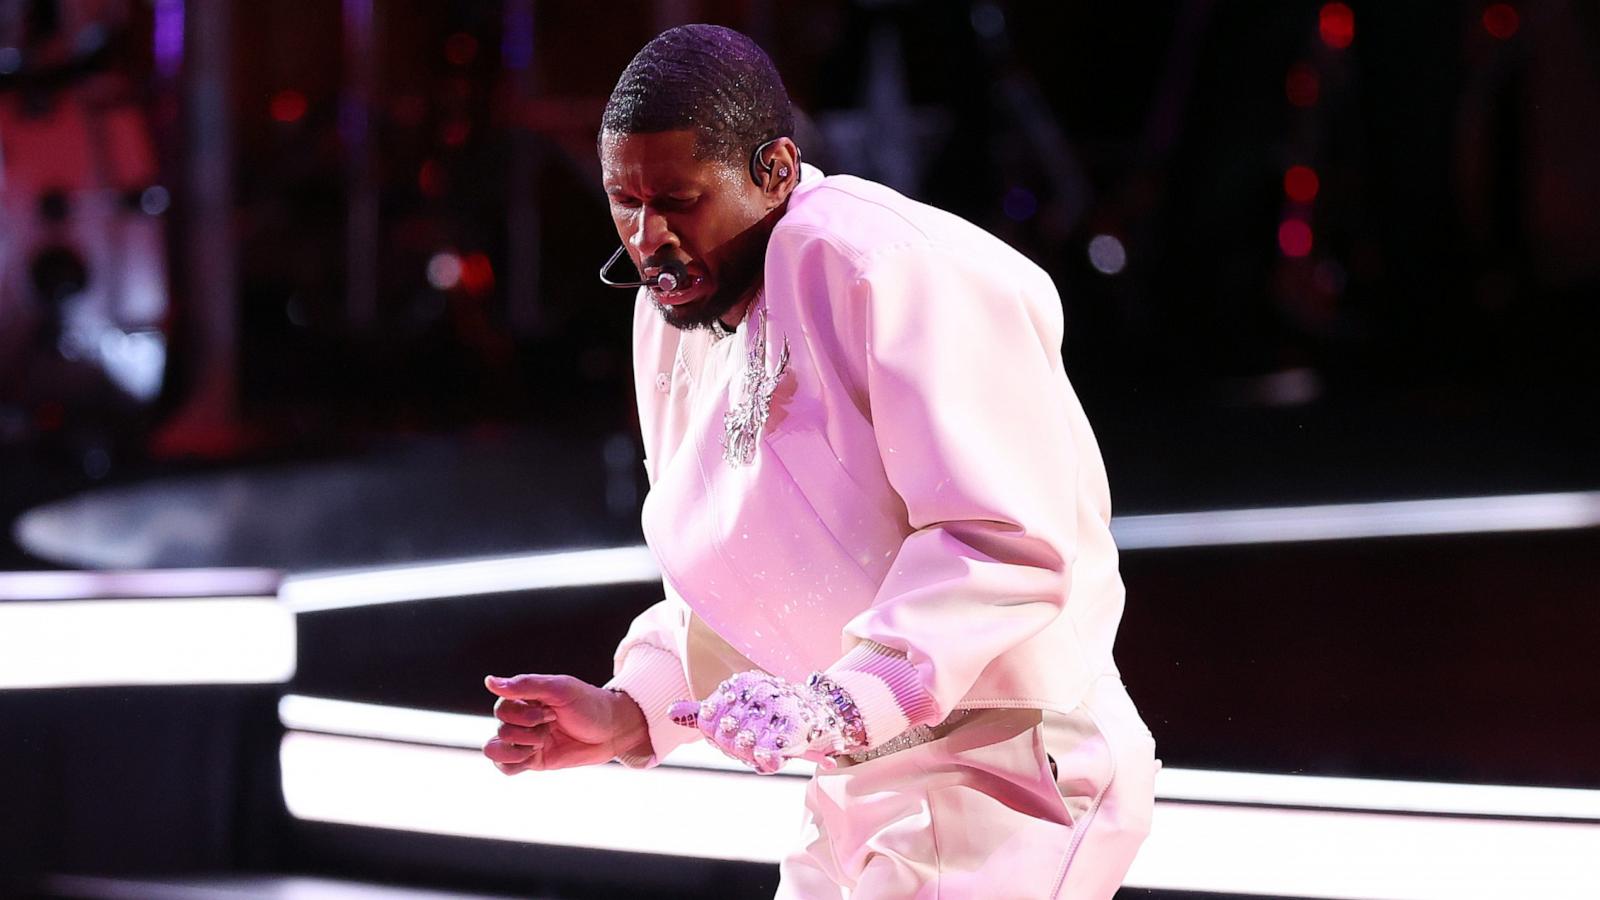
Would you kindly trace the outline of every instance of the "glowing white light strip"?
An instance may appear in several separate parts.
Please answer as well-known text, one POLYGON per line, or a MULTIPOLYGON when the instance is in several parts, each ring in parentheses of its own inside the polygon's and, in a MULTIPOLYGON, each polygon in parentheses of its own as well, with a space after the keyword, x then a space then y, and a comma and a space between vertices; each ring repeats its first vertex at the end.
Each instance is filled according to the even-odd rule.
POLYGON ((285 580, 279 595, 295 611, 306 612, 386 603, 568 587, 659 581, 660 573, 647 547, 635 546, 564 552, 295 576, 285 580))
MULTIPOLYGON (((288 809, 301 819, 417 832, 718 859, 776 862, 793 847, 805 781, 664 766, 644 772, 608 765, 504 777, 475 751, 295 732, 281 746, 283 789, 288 809)), ((1593 897, 1600 882, 1600 825, 1295 810, 1158 802, 1152 831, 1127 879, 1127 885, 1148 888, 1377 900, 1466 900, 1513 897, 1593 897)))
MULTIPOLYGON (((1111 525, 1119 549, 1130 550, 1430 535, 1576 529, 1600 526, 1600 492, 1589 492, 1210 511, 1117 517, 1111 525)), ((556 588, 658 582, 661 574, 646 546, 635 546, 527 555, 353 571, 303 574, 286 579, 279 595, 296 611, 309 612, 377 604, 556 588)))
MULTIPOLYGON (((381 705, 289 694, 279 700, 279 719, 287 729, 330 733, 335 735, 409 742, 470 749, 481 747, 494 733, 499 723, 492 715, 475 715, 381 705)), ((494 698, 485 692, 484 709, 490 709, 494 698)))
POLYGON ((285 736, 280 753, 284 796, 290 812, 300 819, 438 834, 706 858, 770 862, 779 859, 795 838, 805 784, 802 780, 684 769, 629 770, 615 764, 505 777, 478 753, 466 750, 295 732, 285 736))
POLYGON ((1128 874, 1126 884, 1143 888, 1355 900, 1504 900, 1508 898, 1593 898, 1600 895, 1600 826, 1343 812, 1271 809, 1158 802, 1150 834, 1128 874))
POLYGON ((1600 492, 1544 494, 1211 511, 1122 517, 1112 521, 1117 546, 1122 550, 1355 539, 1385 537, 1575 529, 1600 526, 1600 492))
POLYGON ((503 895, 468 894, 458 890, 444 891, 305 876, 252 874, 99 876, 52 874, 43 877, 41 885, 47 896, 109 900, 149 900, 155 896, 164 900, 246 900, 251 897, 275 900, 515 900, 503 895))
POLYGON ((273 599, 199 598, 195 599, 31 602, 0 601, 0 688, 41 688, 124 685, 282 683, 294 675, 296 658, 296 624, 293 614, 273 599))
MULTIPOLYGON (((494 734, 499 723, 492 715, 475 715, 372 704, 290 694, 280 698, 279 719, 286 729, 478 750, 494 734)), ((706 744, 696 743, 679 747, 668 756, 667 763, 674 766, 747 773, 747 769, 706 744)), ((781 774, 809 777, 814 769, 813 763, 797 760, 788 765, 781 774)), ((485 693, 485 708, 489 708, 493 699, 485 693)))
MULTIPOLYGON (((1157 776, 1157 796, 1166 800, 1282 806, 1302 806, 1344 810, 1589 820, 1600 824, 1600 790, 1569 789, 1268 774, 1164 767, 1157 776)), ((498 723, 491 715, 468 715, 290 695, 280 700, 280 719, 288 729, 473 749, 478 749, 493 735, 498 723)), ((744 768, 704 743, 680 746, 664 761, 671 766, 745 773, 744 768)), ((811 775, 812 765, 798 761, 785 768, 784 774, 811 775)), ((485 709, 493 701, 485 693, 485 709)))
POLYGON ((1165 768, 1158 775, 1158 794, 1164 799, 1281 806, 1300 806, 1353 810, 1589 820, 1600 824, 1600 790, 1446 783, 1165 768))
POLYGON ((69 600, 99 598, 114 599, 238 596, 258 597, 277 592, 279 579, 275 572, 252 569, 184 569, 179 570, 107 571, 52 571, 0 573, 0 600, 69 600))

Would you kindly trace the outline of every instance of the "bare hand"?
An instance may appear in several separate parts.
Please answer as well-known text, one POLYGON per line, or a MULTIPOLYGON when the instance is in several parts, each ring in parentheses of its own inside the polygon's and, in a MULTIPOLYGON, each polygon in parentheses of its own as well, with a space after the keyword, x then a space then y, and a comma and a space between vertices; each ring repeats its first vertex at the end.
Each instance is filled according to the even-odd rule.
POLYGON ((509 678, 487 677, 484 685, 498 697, 493 712, 501 722, 497 735, 486 743, 482 752, 507 775, 528 770, 548 770, 603 763, 648 741, 648 730, 641 710, 626 694, 593 686, 572 676, 525 674, 509 678))

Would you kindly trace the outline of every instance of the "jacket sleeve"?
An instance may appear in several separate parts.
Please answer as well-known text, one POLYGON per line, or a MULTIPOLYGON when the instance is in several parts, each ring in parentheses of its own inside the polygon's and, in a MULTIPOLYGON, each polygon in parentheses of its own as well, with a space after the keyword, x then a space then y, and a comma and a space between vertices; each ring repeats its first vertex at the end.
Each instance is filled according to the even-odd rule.
MULTIPOLYGON (((678 726, 666 716, 671 703, 692 698, 683 654, 690 613, 686 602, 668 589, 666 597, 636 617, 614 656, 614 676, 605 687, 623 691, 639 705, 647 720, 652 751, 649 755, 620 755, 619 761, 632 768, 654 767, 674 748, 699 738, 699 730, 678 726)), ((677 333, 663 324, 643 288, 636 294, 633 327, 635 389, 646 456, 645 469, 653 485, 655 475, 654 458, 658 451, 661 397, 654 384, 658 373, 670 372, 677 348, 677 333)))
POLYGON ((673 702, 692 698, 680 650, 688 623, 689 609, 680 599, 668 597, 637 616, 617 650, 614 659, 614 676, 604 687, 624 692, 638 704, 647 722, 651 747, 649 755, 620 755, 617 760, 631 768, 655 767, 673 749, 701 737, 697 729, 679 726, 668 718, 668 710, 673 702))
POLYGON ((875 253, 862 264, 849 297, 866 334, 866 387, 878 448, 889 483, 904 502, 912 532, 905 538, 871 606, 847 623, 845 640, 858 642, 828 672, 854 698, 865 719, 870 747, 881 744, 911 726, 939 722, 966 696, 988 664, 1050 625, 1068 601, 1075 553, 1078 455, 1068 413, 1073 398, 1060 360, 1061 310, 1055 290, 1044 273, 1018 259, 1008 271, 996 272, 957 249, 904 246, 875 253))

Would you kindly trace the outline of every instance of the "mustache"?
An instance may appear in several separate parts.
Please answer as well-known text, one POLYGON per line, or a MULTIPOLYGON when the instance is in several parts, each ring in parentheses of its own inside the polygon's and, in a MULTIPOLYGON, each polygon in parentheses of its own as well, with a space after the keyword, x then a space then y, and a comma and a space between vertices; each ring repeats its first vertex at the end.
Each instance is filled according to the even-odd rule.
POLYGON ((688 261, 671 256, 653 255, 645 257, 641 260, 641 268, 646 269, 652 268, 665 270, 682 269, 687 267, 688 261))
POLYGON ((673 258, 653 257, 643 259, 643 269, 657 269, 658 275, 653 279, 655 288, 659 290, 672 291, 698 283, 699 279, 691 277, 684 262, 673 258))

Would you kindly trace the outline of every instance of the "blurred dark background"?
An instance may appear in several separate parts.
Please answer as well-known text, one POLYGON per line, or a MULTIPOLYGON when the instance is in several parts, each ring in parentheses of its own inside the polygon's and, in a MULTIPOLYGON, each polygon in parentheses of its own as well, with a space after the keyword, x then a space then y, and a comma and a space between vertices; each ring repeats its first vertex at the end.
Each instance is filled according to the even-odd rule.
POLYGON ((769 48, 807 114, 807 157, 829 169, 877 178, 998 232, 1056 276, 1069 321, 1065 360, 1105 445, 1120 509, 1155 510, 1266 502, 1530 490, 1593 485, 1598 449, 1590 401, 1597 383, 1600 177, 1592 160, 1600 129, 1600 23, 1592 4, 1440 2, 1331 6, 1314 3, 784 3, 378 2, 217 4, 106 2, 9 3, 6 59, 8 253, 0 417, 6 507, 183 465, 335 455, 399 437, 527 430, 587 439, 632 438, 626 295, 601 288, 592 273, 613 245, 592 150, 598 110, 621 66, 653 32, 685 15, 742 27, 769 48), (53 217, 78 231, 59 246, 84 258, 80 282, 114 280, 157 244, 127 238, 134 225, 157 231, 167 250, 144 310, 107 306, 100 334, 151 334, 140 391, 130 392, 60 334, 79 326, 73 282, 40 289, 42 232, 53 217), (103 214, 75 199, 111 190, 134 196, 103 214), (30 157, 55 146, 85 162, 44 167, 30 157), (142 131, 145 161, 116 166, 142 131))
MULTIPOLYGON (((602 288, 594 272, 615 246, 593 149, 600 108, 623 65, 655 32, 686 20, 727 23, 770 51, 805 117, 801 148, 823 170, 872 177, 995 231, 1054 275, 1067 314, 1066 367, 1102 442, 1118 514, 1591 490, 1600 486, 1600 167, 1600 8, 1577 0, 1039 2, 430 0, 2 0, 0 33, 0 569, 260 566, 287 572, 637 542, 642 480, 630 377, 631 294, 602 288)), ((1584 637, 1599 627, 1595 528, 1562 533, 1127 553, 1129 604, 1118 655, 1170 765, 1597 787, 1587 751, 1599 737, 1584 637), (1482 728, 1484 708, 1517 710, 1482 728)), ((607 591, 552 612, 511 594, 463 614, 446 605, 302 616, 299 692, 482 713, 476 675, 549 663, 603 679, 610 646, 652 590, 607 591)), ((370 852, 329 853, 314 841, 270 859, 343 865, 370 852)))

